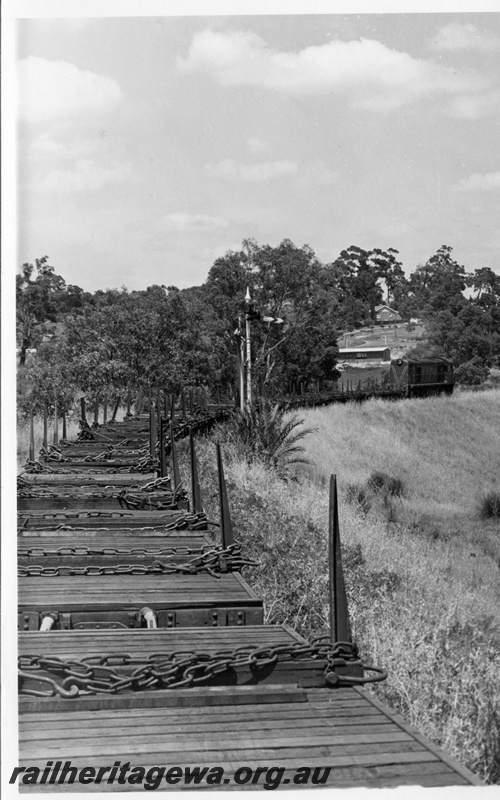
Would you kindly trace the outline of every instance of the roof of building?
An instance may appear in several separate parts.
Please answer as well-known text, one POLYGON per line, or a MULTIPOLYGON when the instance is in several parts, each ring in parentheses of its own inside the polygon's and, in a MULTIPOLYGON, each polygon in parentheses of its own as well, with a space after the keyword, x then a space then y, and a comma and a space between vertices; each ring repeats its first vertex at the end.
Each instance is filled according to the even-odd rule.
POLYGON ((377 312, 383 309, 387 309, 392 312, 397 314, 399 312, 386 304, 383 304, 375 306, 375 311, 377 312))
POLYGON ((385 346, 371 347, 355 347, 339 348, 339 353, 354 352, 374 352, 384 350, 390 350, 390 347, 383 345, 385 346))

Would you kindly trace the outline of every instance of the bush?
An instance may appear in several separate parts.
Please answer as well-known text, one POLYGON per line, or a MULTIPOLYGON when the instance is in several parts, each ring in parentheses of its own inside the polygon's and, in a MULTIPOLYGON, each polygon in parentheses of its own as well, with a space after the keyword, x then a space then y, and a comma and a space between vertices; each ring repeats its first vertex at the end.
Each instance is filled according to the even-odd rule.
POLYGON ((401 497, 404 493, 404 484, 402 479, 393 477, 381 471, 373 471, 367 483, 368 488, 375 492, 382 492, 386 495, 401 497))
POLYGON ((302 454, 306 450, 299 442, 305 438, 313 430, 302 428, 304 420, 295 415, 291 415, 276 405, 272 405, 269 401, 262 399, 249 410, 242 411, 236 410, 225 427, 228 440, 232 443, 248 463, 259 461, 278 470, 283 470, 289 465, 295 463, 310 463, 302 454))
POLYGON ((479 385, 485 381, 489 374, 489 369, 478 356, 473 359, 460 365, 456 369, 454 375, 457 383, 465 385, 479 385))
POLYGON ((355 483, 346 485, 346 502, 352 505, 357 505, 362 512, 366 514, 371 510, 372 502, 370 495, 365 486, 355 483))
POLYGON ((481 498, 479 502, 479 517, 482 519, 500 518, 500 491, 492 490, 485 493, 481 498))

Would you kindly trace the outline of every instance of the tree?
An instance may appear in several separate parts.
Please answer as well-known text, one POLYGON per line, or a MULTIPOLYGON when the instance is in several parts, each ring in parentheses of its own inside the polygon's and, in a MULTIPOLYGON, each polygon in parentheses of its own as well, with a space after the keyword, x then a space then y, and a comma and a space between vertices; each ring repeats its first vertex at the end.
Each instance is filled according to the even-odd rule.
POLYGON ((43 338, 42 326, 45 321, 55 322, 61 319, 68 312, 83 306, 85 294, 81 288, 71 285, 67 287, 63 278, 55 273, 54 268, 48 264, 48 256, 44 256, 35 260, 35 265, 28 263, 23 264, 21 274, 16 275, 16 330, 19 338, 20 350, 20 365, 25 365, 27 349, 39 345, 43 338), (35 268, 37 274, 34 280, 32 278, 35 268))
POLYGON ((246 287, 250 288, 252 299, 261 316, 280 317, 284 319, 284 325, 256 322, 252 327, 252 335, 255 381, 266 392, 280 391, 291 380, 311 381, 327 374, 331 376, 336 354, 336 326, 334 320, 334 311, 337 307, 336 291, 330 272, 319 261, 311 248, 306 245, 299 249, 287 238, 276 247, 258 245, 253 239, 244 240, 240 252, 230 251, 225 257, 217 260, 211 270, 204 288, 207 300, 212 306, 218 319, 225 326, 226 337, 218 340, 225 349, 227 362, 233 375, 236 345, 232 335, 238 323, 238 316, 243 319, 243 299, 246 287))

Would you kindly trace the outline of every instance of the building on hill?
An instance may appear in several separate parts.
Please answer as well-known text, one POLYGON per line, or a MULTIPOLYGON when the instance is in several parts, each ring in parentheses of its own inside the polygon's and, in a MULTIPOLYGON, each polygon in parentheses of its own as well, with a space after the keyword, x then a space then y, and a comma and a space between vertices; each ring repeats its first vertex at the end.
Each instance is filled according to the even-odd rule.
POLYGON ((384 304, 382 304, 375 307, 375 318, 376 322, 381 324, 394 322, 398 322, 402 321, 400 314, 394 309, 384 304))
POLYGON ((348 361, 390 361, 391 357, 391 352, 389 347, 364 347, 352 348, 339 348, 339 360, 348 361))

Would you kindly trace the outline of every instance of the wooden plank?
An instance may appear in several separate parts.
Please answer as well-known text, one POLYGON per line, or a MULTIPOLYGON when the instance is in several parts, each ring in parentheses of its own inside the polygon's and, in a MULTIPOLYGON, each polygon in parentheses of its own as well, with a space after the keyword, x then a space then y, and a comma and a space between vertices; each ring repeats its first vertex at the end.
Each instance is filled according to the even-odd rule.
MULTIPOLYGON (((367 726, 386 727, 392 723, 386 720, 381 724, 380 717, 372 714, 355 716, 317 715, 312 719, 308 713, 292 712, 276 712, 251 716, 234 715, 220 716, 199 714, 196 718, 186 718, 181 715, 169 717, 169 730, 177 730, 187 733, 191 731, 199 733, 206 731, 229 730, 235 726, 240 726, 244 721, 246 730, 265 730, 279 727, 282 731, 292 728, 330 727, 336 730, 362 726, 366 730, 367 726)), ((133 735, 136 730, 145 733, 157 731, 159 725, 165 725, 164 718, 149 719, 145 723, 143 717, 131 719, 113 716, 106 719, 73 720, 71 712, 62 720, 58 720, 56 729, 54 720, 48 720, 27 722, 23 716, 23 739, 54 738, 55 733, 73 738, 73 736, 84 737, 88 735, 94 735, 101 729, 111 733, 116 729, 126 735, 133 735)))
POLYGON ((307 697, 304 690, 292 686, 258 685, 254 686, 190 688, 186 690, 178 689, 174 691, 165 690, 147 691, 139 693, 129 693, 119 696, 108 695, 96 697, 78 697, 69 701, 59 698, 42 698, 23 696, 19 698, 19 713, 49 712, 66 713, 70 707, 72 712, 87 711, 99 711, 113 709, 120 709, 189 708, 220 706, 245 705, 259 703, 272 703, 307 702, 307 697))
POLYGON ((369 728, 365 723, 359 724, 343 725, 334 720, 309 719, 302 720, 300 729, 293 723, 286 725, 283 720, 260 720, 255 725, 246 720, 244 727, 239 720, 217 723, 209 722, 195 726, 170 723, 167 733, 163 722, 158 720, 155 724, 144 723, 139 725, 112 727, 104 726, 73 728, 66 728, 62 737, 59 728, 40 730, 21 730, 20 740, 27 749, 42 746, 71 748, 73 743, 82 748, 103 742, 106 746, 123 745, 123 740, 133 736, 134 746, 143 743, 157 743, 166 744, 177 741, 189 742, 190 746, 205 738, 201 734, 207 733, 230 734, 234 748, 238 741, 247 742, 258 734, 260 740, 265 736, 266 742, 273 744, 275 739, 283 740, 302 739, 306 738, 308 743, 312 744, 316 737, 329 736, 329 744, 348 744, 402 741, 413 741, 410 736, 402 733, 388 721, 378 724, 372 718, 369 728))
POLYGON ((476 785, 480 786, 485 785, 473 773, 454 759, 448 754, 420 733, 417 729, 405 722, 403 718, 380 702, 375 696, 363 690, 356 687, 356 692, 367 699, 377 708, 396 724, 404 731, 411 734, 415 740, 421 742, 427 749, 438 757, 441 761, 454 770, 471 785, 476 785))
POLYGON ((150 550, 156 552, 163 550, 170 551, 177 549, 183 554, 188 550, 199 550, 204 547, 213 546, 205 533, 187 532, 176 532, 176 535, 164 536, 164 541, 158 536, 151 536, 147 534, 125 535, 113 532, 112 536, 103 535, 101 531, 95 530, 87 532, 73 532, 70 537, 68 532, 64 532, 65 536, 55 535, 53 531, 41 541, 39 536, 27 535, 18 537, 17 543, 18 555, 31 559, 35 558, 44 559, 55 554, 66 557, 80 554, 71 552, 77 549, 83 552, 87 549, 107 551, 113 556, 113 550, 117 551, 150 550), (32 554, 28 554, 29 549, 36 551, 32 554))
MULTIPOLYGON (((267 759, 286 768, 297 768, 298 758, 302 766, 332 767, 369 766, 404 764, 423 764, 440 761, 426 750, 400 752, 351 753, 347 752, 340 753, 333 748, 333 753, 327 752, 330 748, 325 745, 318 746, 313 755, 305 747, 296 748, 268 748, 226 749, 218 751, 215 745, 207 750, 203 744, 201 749, 186 750, 184 746, 173 751, 169 748, 153 749, 149 751, 145 748, 143 753, 137 752, 133 746, 123 752, 114 751, 110 754, 98 753, 100 764, 106 764, 112 759, 124 763, 128 760, 136 766, 145 766, 149 767, 160 764, 197 765, 201 763, 212 763, 234 770, 243 765, 255 769, 263 765, 267 759)), ((87 752, 83 754, 63 753, 47 749, 42 756, 22 753, 19 765, 45 766, 47 760, 56 759, 61 760, 70 759, 74 767, 88 766, 94 754, 87 752)))
POLYGON ((29 653, 49 653, 53 656, 78 659, 93 655, 118 652, 143 655, 149 652, 166 653, 182 650, 210 652, 214 653, 223 650, 230 650, 243 645, 251 645, 255 647, 265 645, 294 643, 289 633, 281 626, 252 625, 227 627, 176 629, 149 629, 114 631, 105 630, 99 633, 96 642, 96 631, 65 631, 63 638, 59 633, 41 632, 20 633, 18 639, 18 655, 29 653))
POLYGON ((130 489, 135 488, 139 488, 146 483, 152 481, 155 477, 154 473, 121 473, 105 474, 99 473, 93 474, 89 472, 76 475, 65 473, 31 473, 23 472, 19 475, 25 481, 33 485, 50 487, 55 486, 106 486, 108 485, 126 487, 130 489))

